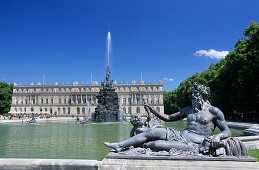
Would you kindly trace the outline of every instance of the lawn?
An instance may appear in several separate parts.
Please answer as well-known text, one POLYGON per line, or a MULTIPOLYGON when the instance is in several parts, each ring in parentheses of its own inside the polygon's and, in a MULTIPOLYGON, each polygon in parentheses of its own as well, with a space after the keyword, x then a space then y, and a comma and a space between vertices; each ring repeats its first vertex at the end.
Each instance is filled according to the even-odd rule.
POLYGON ((249 150, 248 152, 249 156, 251 156, 257 158, 259 161, 259 149, 255 149, 257 150, 249 150))

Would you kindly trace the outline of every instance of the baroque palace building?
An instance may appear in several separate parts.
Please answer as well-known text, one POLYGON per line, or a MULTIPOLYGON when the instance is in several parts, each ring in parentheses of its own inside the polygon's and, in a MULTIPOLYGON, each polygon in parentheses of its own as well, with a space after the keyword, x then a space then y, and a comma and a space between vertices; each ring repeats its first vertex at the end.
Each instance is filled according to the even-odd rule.
MULTIPOLYGON (((32 83, 29 85, 18 85, 14 83, 12 101, 10 112, 12 114, 44 114, 69 115, 85 115, 91 117, 97 105, 97 99, 96 97, 101 87, 102 86, 95 81, 91 84, 79 84, 75 82, 71 85, 58 85, 57 81, 54 85, 41 85, 41 82, 36 85, 32 83)), ((144 108, 144 102, 154 107, 160 112, 164 112, 163 95, 163 82, 161 81, 158 83, 144 83, 144 80, 137 84, 134 80, 131 84, 118 84, 115 80, 114 85, 119 98, 120 108, 124 116, 129 116, 133 114, 139 113, 143 116, 146 116, 146 112, 144 108)))

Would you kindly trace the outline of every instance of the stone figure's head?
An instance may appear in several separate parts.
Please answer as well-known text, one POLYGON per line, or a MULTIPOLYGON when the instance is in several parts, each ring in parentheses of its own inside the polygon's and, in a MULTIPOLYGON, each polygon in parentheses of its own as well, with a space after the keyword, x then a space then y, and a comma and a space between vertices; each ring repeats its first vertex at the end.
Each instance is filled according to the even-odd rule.
POLYGON ((144 122, 141 116, 142 115, 137 114, 139 115, 132 115, 130 119, 130 123, 135 127, 142 127, 144 124, 144 122))
POLYGON ((210 95, 210 88, 198 83, 194 83, 192 87, 192 104, 193 108, 201 109, 203 103, 207 102, 210 95))

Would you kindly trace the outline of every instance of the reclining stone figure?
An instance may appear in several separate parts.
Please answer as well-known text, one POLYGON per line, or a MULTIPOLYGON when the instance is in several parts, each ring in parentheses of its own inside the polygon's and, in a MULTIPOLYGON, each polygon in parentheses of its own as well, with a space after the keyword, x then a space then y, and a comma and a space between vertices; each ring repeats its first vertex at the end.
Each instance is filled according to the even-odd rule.
POLYGON ((147 112, 152 112, 156 116, 165 121, 176 121, 187 117, 187 125, 186 129, 181 132, 169 127, 157 128, 148 128, 140 133, 126 140, 116 143, 103 143, 107 146, 114 149, 117 152, 119 152, 126 148, 132 146, 136 147, 141 146, 157 151, 168 151, 172 149, 184 151, 192 151, 197 150, 204 155, 209 154, 213 156, 225 155, 242 156, 247 156, 247 151, 245 147, 241 142, 236 139, 231 138, 231 133, 228 127, 223 114, 217 107, 212 106, 208 100, 210 93, 210 89, 205 86, 200 84, 194 83, 192 89, 192 106, 185 107, 178 112, 169 115, 157 112, 155 109, 145 104, 144 106, 147 112), (220 134, 212 135, 213 131, 217 127, 221 130, 220 134), (223 152, 222 150, 218 150, 219 148, 223 148, 223 152))

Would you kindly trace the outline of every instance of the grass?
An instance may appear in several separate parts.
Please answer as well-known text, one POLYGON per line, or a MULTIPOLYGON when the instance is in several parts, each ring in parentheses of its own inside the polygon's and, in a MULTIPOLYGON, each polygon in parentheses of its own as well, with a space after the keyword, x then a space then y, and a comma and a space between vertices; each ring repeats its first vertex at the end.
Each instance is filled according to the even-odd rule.
POLYGON ((249 156, 257 158, 259 161, 259 149, 255 149, 257 150, 249 150, 248 153, 249 156))

